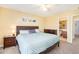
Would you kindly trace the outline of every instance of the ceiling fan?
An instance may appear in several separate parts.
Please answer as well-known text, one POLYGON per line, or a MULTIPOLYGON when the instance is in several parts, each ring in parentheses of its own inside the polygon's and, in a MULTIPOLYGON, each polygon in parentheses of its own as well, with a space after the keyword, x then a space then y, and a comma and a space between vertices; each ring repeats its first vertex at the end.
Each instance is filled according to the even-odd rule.
POLYGON ((41 6, 40 7, 43 11, 47 11, 54 5, 50 4, 40 4, 37 6, 41 6))

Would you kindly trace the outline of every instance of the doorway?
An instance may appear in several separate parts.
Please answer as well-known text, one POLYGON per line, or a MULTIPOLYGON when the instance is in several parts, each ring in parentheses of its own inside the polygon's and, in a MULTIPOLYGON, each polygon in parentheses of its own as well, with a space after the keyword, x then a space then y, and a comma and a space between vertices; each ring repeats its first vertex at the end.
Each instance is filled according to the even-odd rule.
POLYGON ((73 35, 74 33, 74 39, 79 39, 79 15, 75 15, 77 16, 73 16, 74 24, 73 22, 74 26, 73 28, 74 30, 73 35))
POLYGON ((60 18, 59 21, 59 31, 60 39, 63 41, 67 41, 67 20, 64 16, 63 18, 60 18))
POLYGON ((73 29, 74 29, 74 38, 79 38, 79 15, 73 17, 74 21, 74 25, 75 25, 73 29))
POLYGON ((75 21, 75 36, 78 37, 79 37, 79 20, 75 21))

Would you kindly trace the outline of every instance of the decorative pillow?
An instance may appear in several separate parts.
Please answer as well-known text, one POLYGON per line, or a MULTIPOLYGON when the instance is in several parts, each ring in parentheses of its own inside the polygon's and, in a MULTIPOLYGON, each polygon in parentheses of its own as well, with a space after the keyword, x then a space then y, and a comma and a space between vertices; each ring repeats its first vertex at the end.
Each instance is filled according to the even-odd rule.
POLYGON ((29 31, 27 30, 20 30, 20 34, 29 34, 29 31))
POLYGON ((35 32, 40 32, 39 29, 35 29, 35 32))
POLYGON ((34 30, 29 30, 29 33, 36 33, 36 31, 34 30))

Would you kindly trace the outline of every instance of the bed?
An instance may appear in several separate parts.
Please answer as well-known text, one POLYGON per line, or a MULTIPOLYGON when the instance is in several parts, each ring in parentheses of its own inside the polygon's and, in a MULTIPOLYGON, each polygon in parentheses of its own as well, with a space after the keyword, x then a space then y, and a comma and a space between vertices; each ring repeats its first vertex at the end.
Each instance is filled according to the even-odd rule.
POLYGON ((40 32, 28 34, 20 34, 20 32, 18 31, 23 30, 30 30, 37 29, 40 27, 36 26, 17 26, 16 29, 16 33, 17 37, 16 37, 19 48, 20 53, 23 54, 35 54, 44 53, 51 50, 55 45, 58 45, 59 47, 59 37, 57 35, 51 34, 40 32))

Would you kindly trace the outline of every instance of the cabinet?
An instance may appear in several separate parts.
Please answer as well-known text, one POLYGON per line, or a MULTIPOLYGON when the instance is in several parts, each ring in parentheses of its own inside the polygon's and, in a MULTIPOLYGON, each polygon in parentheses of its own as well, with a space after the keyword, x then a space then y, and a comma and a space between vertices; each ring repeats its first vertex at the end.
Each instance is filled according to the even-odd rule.
POLYGON ((14 46, 16 46, 16 37, 4 37, 4 48, 14 46))

